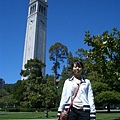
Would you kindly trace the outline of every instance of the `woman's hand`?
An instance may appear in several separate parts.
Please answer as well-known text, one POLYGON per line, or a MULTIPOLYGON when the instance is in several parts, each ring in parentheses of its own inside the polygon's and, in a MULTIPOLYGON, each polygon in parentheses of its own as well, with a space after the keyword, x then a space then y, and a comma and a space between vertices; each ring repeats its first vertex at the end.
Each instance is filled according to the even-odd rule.
POLYGON ((58 119, 56 120, 60 120, 60 116, 57 116, 58 119))

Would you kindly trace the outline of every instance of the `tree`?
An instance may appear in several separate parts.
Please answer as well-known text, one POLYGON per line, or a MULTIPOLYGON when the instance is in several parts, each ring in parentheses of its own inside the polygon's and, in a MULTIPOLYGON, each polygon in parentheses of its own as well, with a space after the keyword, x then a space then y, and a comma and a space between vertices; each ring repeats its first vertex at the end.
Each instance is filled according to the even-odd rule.
POLYGON ((17 101, 15 103, 18 105, 20 105, 20 102, 23 101, 24 95, 23 94, 25 91, 26 90, 24 86, 25 86, 25 82, 27 81, 18 80, 17 83, 14 84, 13 89, 12 88, 13 98, 17 101))
POLYGON ((58 75, 58 69, 60 69, 60 63, 62 62, 63 63, 65 58, 66 60, 68 56, 68 51, 67 47, 62 44, 58 42, 56 43, 50 47, 49 52, 50 53, 49 57, 52 62, 53 60, 53 65, 52 69, 55 75, 55 77, 58 77, 59 73, 58 75))
POLYGON ((48 107, 49 108, 53 108, 58 106, 58 96, 56 86, 53 80, 54 80, 54 76, 52 75, 46 75, 45 80, 46 81, 44 85, 43 83, 43 88, 42 92, 43 98, 43 102, 47 110, 48 107))
POLYGON ((79 48, 75 53, 77 54, 76 60, 77 59, 81 60, 84 66, 84 73, 83 71, 84 75, 83 73, 84 76, 88 76, 89 72, 90 74, 94 72, 92 71, 91 70, 91 61, 88 57, 88 50, 84 50, 83 48, 79 48))
POLYGON ((7 108, 8 106, 12 106, 12 108, 15 102, 12 94, 11 94, 4 89, 2 89, 4 88, 0 89, 0 107, 3 108, 3 107, 7 108))
MULTIPOLYGON (((120 31, 119 31, 115 28, 114 28, 112 33, 108 34, 110 33, 107 31, 103 32, 103 34, 101 35, 91 36, 89 31, 88 30, 85 34, 85 38, 84 40, 87 45, 90 46, 90 50, 87 51, 87 57, 89 60, 89 62, 88 67, 90 71, 95 71, 92 73, 96 73, 97 74, 97 78, 99 82, 106 84, 109 86, 110 90, 108 89, 105 90, 105 92, 102 88, 99 94, 96 99, 96 100, 100 101, 100 98, 102 103, 107 102, 108 102, 108 108, 110 108, 110 102, 111 104, 113 99, 115 100, 113 101, 119 102, 120 100, 120 98, 116 97, 116 95, 119 96, 120 88, 120 66, 119 68, 120 62, 120 31), (107 99, 104 98, 106 93, 107 97, 107 99), (102 95, 103 99, 101 99, 101 97, 102 95), (109 92, 110 95, 108 95, 109 92), (116 93, 118 94, 113 94, 116 93)), ((107 110, 110 111, 110 109, 107 110)))
POLYGON ((23 87, 23 89, 21 85, 21 90, 20 89, 17 90, 19 93, 19 90, 21 91, 24 90, 24 92, 22 92, 22 96, 20 97, 22 97, 20 102, 21 106, 40 108, 42 104, 42 96, 41 92, 42 94, 41 90, 43 89, 42 85, 43 87, 42 83, 44 83, 44 80, 42 74, 42 68, 45 67, 45 64, 44 64, 39 60, 35 58, 36 59, 32 59, 28 60, 26 64, 25 65, 25 70, 21 70, 20 75, 24 76, 22 77, 26 77, 28 78, 24 81, 26 82, 22 82, 23 87))
POLYGON ((36 57, 35 59, 31 59, 26 62, 28 63, 24 65, 25 69, 26 70, 21 70, 20 75, 24 77, 28 77, 28 79, 34 79, 39 81, 40 83, 39 79, 40 81, 43 76, 42 75, 42 68, 46 66, 43 62, 42 64, 42 61, 37 59, 36 57))
POLYGON ((58 101, 58 105, 60 102, 60 101, 62 93, 63 87, 65 80, 72 76, 72 70, 69 66, 65 67, 67 66, 63 66, 62 73, 61 74, 61 78, 60 78, 57 90, 58 94, 58 99, 57 97, 58 101))
POLYGON ((43 101, 42 92, 43 88, 42 85, 43 87, 42 83, 39 83, 39 81, 35 81, 34 79, 32 80, 33 79, 29 80, 25 80, 25 84, 24 87, 25 91, 23 93, 23 99, 20 103, 21 106, 29 108, 33 107, 34 108, 38 108, 42 107, 42 99, 43 101))
POLYGON ((13 89, 14 84, 5 84, 3 87, 4 90, 5 88, 6 92, 11 93, 12 91, 12 87, 13 89))

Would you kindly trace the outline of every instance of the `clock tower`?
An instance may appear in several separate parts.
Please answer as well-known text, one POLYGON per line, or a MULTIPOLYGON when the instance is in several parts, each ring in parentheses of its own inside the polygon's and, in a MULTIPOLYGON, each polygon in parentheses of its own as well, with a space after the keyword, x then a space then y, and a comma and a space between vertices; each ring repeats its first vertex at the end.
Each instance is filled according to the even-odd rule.
MULTIPOLYGON (((37 58, 43 62, 44 64, 46 61, 46 35, 47 19, 47 9, 48 5, 47 0, 30 0, 29 5, 27 21, 26 32, 24 48, 23 63, 22 69, 24 70, 24 68, 25 70, 24 65, 28 62, 26 61, 32 59, 37 58)), ((45 75, 45 67, 42 71, 43 75, 45 75)), ((23 77, 22 79, 24 79, 23 77)))

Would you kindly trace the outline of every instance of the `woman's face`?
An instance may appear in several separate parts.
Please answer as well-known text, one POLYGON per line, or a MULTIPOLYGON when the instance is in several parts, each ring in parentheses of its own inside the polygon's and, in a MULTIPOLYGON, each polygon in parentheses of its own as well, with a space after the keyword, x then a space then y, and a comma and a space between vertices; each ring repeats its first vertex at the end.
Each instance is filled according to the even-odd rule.
POLYGON ((81 65, 80 64, 76 64, 74 63, 73 69, 74 75, 80 76, 82 72, 82 70, 83 70, 81 65))

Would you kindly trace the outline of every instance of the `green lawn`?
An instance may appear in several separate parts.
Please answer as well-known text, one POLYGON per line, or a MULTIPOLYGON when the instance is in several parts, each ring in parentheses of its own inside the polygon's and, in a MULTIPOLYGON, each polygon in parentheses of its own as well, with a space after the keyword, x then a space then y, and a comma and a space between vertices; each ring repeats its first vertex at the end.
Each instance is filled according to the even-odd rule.
POLYGON ((96 120, 109 120, 117 118, 120 118, 120 113, 97 113, 96 118, 96 120))
MULTIPOLYGON (((45 114, 45 112, 0 112, 0 120, 7 119, 46 119, 45 114)), ((116 119, 114 118, 120 118, 120 113, 97 113, 96 118, 97 116, 96 120, 111 120, 112 118, 116 119)), ((56 116, 56 112, 49 112, 49 117, 47 118, 58 118, 56 116)))

